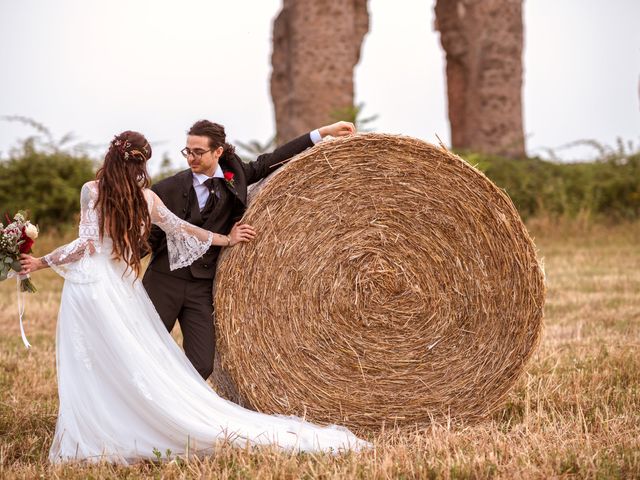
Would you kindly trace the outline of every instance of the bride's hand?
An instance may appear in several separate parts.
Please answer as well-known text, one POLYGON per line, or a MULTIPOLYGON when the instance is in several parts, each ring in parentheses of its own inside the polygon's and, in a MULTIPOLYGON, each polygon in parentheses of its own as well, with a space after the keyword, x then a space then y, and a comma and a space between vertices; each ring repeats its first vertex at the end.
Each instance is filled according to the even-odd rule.
POLYGON ((229 235, 230 241, 230 245, 228 246, 233 246, 240 242, 248 242, 254 239, 256 235, 256 233, 253 227, 247 224, 241 224, 238 222, 234 224, 234 225, 229 235))
POLYGON ((38 270, 46 267, 46 265, 41 258, 37 258, 27 254, 20 254, 20 262, 22 269, 19 275, 24 275, 32 273, 38 270))

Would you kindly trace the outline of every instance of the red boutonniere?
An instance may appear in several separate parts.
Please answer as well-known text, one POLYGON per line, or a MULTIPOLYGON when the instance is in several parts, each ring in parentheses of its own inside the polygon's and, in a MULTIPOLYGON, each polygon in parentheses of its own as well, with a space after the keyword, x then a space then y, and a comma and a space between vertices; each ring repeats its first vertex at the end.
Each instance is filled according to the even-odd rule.
POLYGON ((234 176, 235 178, 235 176, 233 172, 227 171, 225 172, 224 173, 224 179, 227 184, 232 188, 236 187, 235 186, 234 176))

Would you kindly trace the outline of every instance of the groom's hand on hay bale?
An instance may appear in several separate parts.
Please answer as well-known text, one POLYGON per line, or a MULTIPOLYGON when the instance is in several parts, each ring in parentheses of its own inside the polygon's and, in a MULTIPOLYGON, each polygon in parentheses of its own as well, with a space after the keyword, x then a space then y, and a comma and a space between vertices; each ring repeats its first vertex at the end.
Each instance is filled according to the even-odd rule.
POLYGON ((353 123, 345 121, 340 121, 333 124, 321 127, 318 129, 321 136, 323 138, 327 136, 339 137, 354 134, 356 131, 355 125, 353 123))
POLYGON ((229 246, 233 246, 241 242, 248 242, 254 239, 256 235, 256 233, 253 227, 247 224, 240 224, 240 222, 236 222, 233 227, 229 235, 230 241, 229 246))

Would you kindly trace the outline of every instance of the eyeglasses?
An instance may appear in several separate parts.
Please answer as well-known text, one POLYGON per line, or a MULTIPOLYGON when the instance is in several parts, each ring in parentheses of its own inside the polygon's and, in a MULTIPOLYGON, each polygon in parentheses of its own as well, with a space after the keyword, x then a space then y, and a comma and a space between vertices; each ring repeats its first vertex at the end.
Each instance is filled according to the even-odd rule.
POLYGON ((210 152, 211 150, 212 149, 204 150, 199 149, 191 150, 190 148, 186 147, 180 151, 180 153, 186 158, 190 157, 189 156, 189 155, 193 155, 195 159, 199 159, 206 153, 210 152))

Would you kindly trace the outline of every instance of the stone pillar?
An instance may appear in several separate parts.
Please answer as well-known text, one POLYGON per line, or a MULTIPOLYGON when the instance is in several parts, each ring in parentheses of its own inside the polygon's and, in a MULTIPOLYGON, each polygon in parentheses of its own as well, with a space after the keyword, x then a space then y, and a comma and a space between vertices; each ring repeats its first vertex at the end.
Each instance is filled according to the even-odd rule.
POLYGON ((436 28, 440 33, 441 43, 446 53, 446 69, 448 92, 448 107, 453 147, 512 157, 523 157, 525 153, 522 107, 522 92, 523 70, 522 64, 523 34, 522 0, 437 0, 435 8, 436 28))
POLYGON ((369 28, 367 0, 283 0, 283 7, 274 23, 271 86, 271 95, 274 102, 278 143, 283 143, 307 131, 333 121, 332 113, 353 106, 354 98, 353 71, 359 60, 362 41, 369 28))

